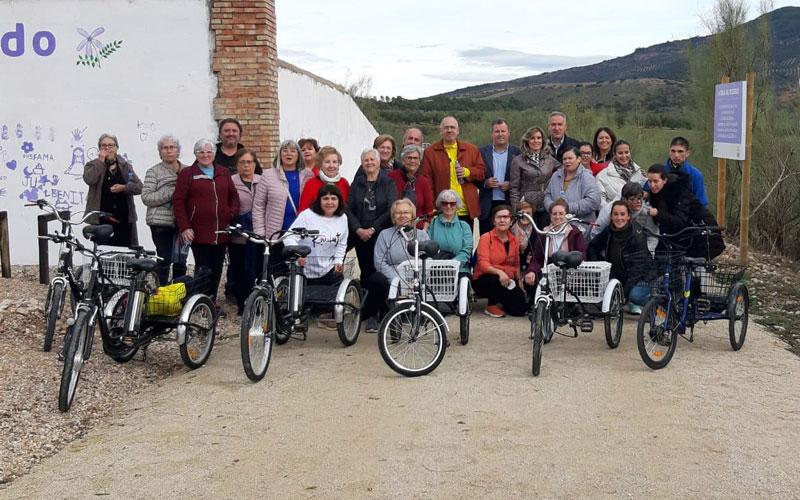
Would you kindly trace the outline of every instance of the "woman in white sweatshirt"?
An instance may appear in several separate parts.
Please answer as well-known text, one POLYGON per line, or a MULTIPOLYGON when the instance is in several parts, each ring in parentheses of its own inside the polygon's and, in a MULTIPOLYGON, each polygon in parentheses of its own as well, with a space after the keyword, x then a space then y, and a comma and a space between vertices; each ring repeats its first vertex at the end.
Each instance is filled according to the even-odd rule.
POLYGON ((299 263, 305 267, 305 273, 308 285, 331 285, 339 283, 342 279, 342 272, 348 236, 348 226, 344 203, 341 191, 335 184, 325 184, 319 190, 317 197, 308 209, 302 211, 292 224, 290 228, 302 228, 319 231, 319 236, 315 238, 306 238, 302 239, 297 236, 291 236, 284 240, 285 245, 303 245, 311 248, 311 253, 305 258, 299 259, 299 263))

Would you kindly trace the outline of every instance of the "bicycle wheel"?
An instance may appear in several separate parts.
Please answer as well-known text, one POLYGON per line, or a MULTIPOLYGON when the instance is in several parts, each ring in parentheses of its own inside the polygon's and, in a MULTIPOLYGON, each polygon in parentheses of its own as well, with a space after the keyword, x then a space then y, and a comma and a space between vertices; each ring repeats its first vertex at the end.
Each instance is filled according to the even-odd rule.
POLYGON ((52 348, 52 344, 57 325, 63 310, 65 295, 64 285, 60 281, 56 281, 49 287, 45 313, 46 311, 46 329, 43 347, 43 352, 49 352, 52 348))
POLYGON ((736 282, 729 293, 728 298, 727 310, 729 318, 729 338, 731 346, 734 351, 738 351, 743 345, 745 341, 747 331, 749 315, 749 292, 747 286, 741 282, 736 282))
POLYGON ((551 320, 549 306, 543 301, 536 305, 536 311, 533 322, 531 323, 533 342, 532 365, 532 372, 533 376, 539 376, 540 372, 542 357, 542 348, 544 340, 544 333, 545 325, 551 325, 551 320))
POLYGON ((605 336, 607 344, 611 349, 617 348, 619 345, 623 328, 623 323, 622 290, 620 285, 616 285, 612 294, 609 305, 609 309, 604 319, 605 332, 605 336))
POLYGON ((342 308, 342 321, 337 324, 337 333, 342 344, 347 347, 353 345, 357 340, 360 332, 361 316, 361 298, 360 287, 356 283, 351 281, 347 286, 344 296, 342 308))
MULTIPOLYGON (((459 325, 460 341, 461 345, 466 345, 469 341, 469 337, 470 319, 472 311, 472 300, 473 292, 470 284, 468 283, 466 288, 467 290, 467 306, 466 313, 460 317, 459 325)), ((462 277, 461 279, 469 281, 468 277, 462 277)), ((458 289, 462 289, 460 285, 458 289)))
POLYGON ((108 338, 104 345, 106 353, 115 361, 119 363, 125 363, 131 360, 138 351, 138 346, 135 345, 133 338, 124 336, 124 319, 128 301, 128 291, 112 296, 110 307, 111 315, 107 316, 108 338))
POLYGON ((267 291, 257 289, 253 291, 247 299, 244 307, 240 332, 240 343, 243 368, 248 378, 253 381, 259 381, 264 377, 267 371, 271 357, 275 328, 274 305, 267 291))
POLYGON ((433 315, 424 308, 414 312, 414 303, 404 303, 395 307, 387 313, 380 325, 378 334, 379 348, 382 357, 388 366, 396 372, 407 377, 413 377, 425 375, 434 370, 443 360, 446 350, 446 334, 442 326, 433 315), (416 314, 419 314, 419 326, 417 335, 414 334, 412 325, 416 314))
POLYGON ((216 327, 214 315, 214 304, 208 297, 203 296, 194 303, 189 313, 186 328, 186 338, 184 343, 180 345, 180 355, 185 365, 192 369, 200 368, 207 360, 213 347, 216 327))
POLYGON ((60 411, 65 412, 69 410, 73 402, 79 378, 84 362, 84 356, 89 334, 94 333, 89 324, 89 313, 84 310, 79 312, 76 319, 71 328, 66 340, 64 363, 61 377, 58 402, 60 411))
POLYGON ((275 278, 275 311, 276 319, 275 340, 278 345, 283 345, 290 339, 292 327, 292 318, 289 309, 289 282, 288 277, 283 276, 275 278))
POLYGON ((654 370, 664 368, 671 360, 676 348, 678 336, 674 329, 675 318, 674 311, 668 311, 665 302, 660 299, 651 299, 644 307, 637 325, 637 347, 642 359, 647 366, 654 370))

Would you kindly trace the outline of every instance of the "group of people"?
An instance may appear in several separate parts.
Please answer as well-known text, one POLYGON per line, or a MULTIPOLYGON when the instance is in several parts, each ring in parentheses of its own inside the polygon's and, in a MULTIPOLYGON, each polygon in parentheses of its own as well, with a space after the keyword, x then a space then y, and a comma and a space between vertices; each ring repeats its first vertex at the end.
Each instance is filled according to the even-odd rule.
MULTIPOLYGON (((659 242, 652 234, 671 233, 692 224, 716 225, 708 209, 702 173, 688 162, 689 142, 678 136, 671 142, 667 161, 643 170, 633 161, 631 145, 605 126, 597 130, 591 143, 567 137, 567 117, 560 111, 549 114, 547 130, 533 126, 522 134, 519 146, 511 145, 509 124, 500 118, 491 124, 491 143, 481 148, 459 139, 459 123, 453 116, 446 116, 439 125, 440 139, 426 147, 421 129, 408 128, 399 146, 391 135, 382 134, 361 154, 359 167, 351 182, 340 175, 341 155, 333 146, 320 147, 315 138, 282 141, 270 166, 262 167, 254 151, 241 145, 242 127, 236 119, 223 119, 219 125, 220 143, 202 139, 193 144, 195 160, 190 166, 180 162, 180 141, 169 134, 157 141, 161 162, 147 170, 143 184, 118 152, 117 138, 105 133, 99 140, 99 156, 85 167, 84 179, 90 187, 86 207, 112 213, 117 222, 113 244, 126 246, 136 242, 136 213, 131 197, 140 194, 147 209, 146 221, 161 260, 158 271, 162 283, 185 273, 185 257, 190 247, 197 265, 210 268, 213 292, 219 289, 226 253, 229 259, 226 292, 234 297, 240 311, 262 265, 259 252, 252 244, 220 232, 234 222, 265 237, 296 226, 320 230, 320 243, 292 240, 293 244, 308 244, 313 250, 303 261, 309 281, 334 285, 340 279, 346 251, 355 249, 363 284, 369 291, 362 314, 367 331, 375 331, 386 308, 387 291, 400 263, 410 258, 401 230, 421 240, 434 239, 440 247, 438 258, 459 260, 461 273, 472 273, 474 292, 489 299, 485 313, 495 317, 524 315, 527 301, 543 270, 545 249, 579 251, 589 259, 610 261, 613 275, 622 280, 632 312, 647 301, 646 268, 630 265, 629 255, 655 250, 659 242), (534 232, 527 218, 513 218, 517 211, 527 212, 540 228, 558 228, 567 223, 566 214, 573 214, 588 224, 567 227, 546 246, 544 238, 534 232), (476 253, 473 249, 476 225, 479 236, 476 253)), ((711 242, 687 243, 689 253, 714 258, 725 246, 717 232, 711 242)))

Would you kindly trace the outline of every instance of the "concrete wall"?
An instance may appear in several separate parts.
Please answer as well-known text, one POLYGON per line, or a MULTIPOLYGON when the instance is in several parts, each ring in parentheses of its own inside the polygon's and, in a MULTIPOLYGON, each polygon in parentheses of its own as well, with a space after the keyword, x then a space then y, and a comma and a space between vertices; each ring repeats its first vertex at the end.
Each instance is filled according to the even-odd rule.
POLYGON ((370 147, 378 133, 343 88, 307 72, 283 61, 279 61, 279 76, 278 83, 280 106, 280 140, 308 137, 315 137, 321 146, 332 145, 339 150, 343 158, 341 171, 343 176, 351 181, 360 163, 360 155, 364 148, 370 147))

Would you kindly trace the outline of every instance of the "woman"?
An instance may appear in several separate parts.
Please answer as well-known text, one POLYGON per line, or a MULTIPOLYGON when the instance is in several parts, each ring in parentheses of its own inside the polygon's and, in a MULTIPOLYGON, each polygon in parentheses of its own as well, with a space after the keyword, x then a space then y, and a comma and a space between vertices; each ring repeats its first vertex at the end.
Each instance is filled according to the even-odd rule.
POLYGON ((557 170, 559 165, 546 144, 544 131, 538 127, 531 127, 523 135, 521 141, 521 153, 512 160, 510 176, 510 198, 512 207, 517 207, 522 198, 535 207, 535 212, 545 214, 544 199, 544 192, 553 173, 557 170))
POLYGON ((579 161, 581 165, 590 170, 592 170, 593 156, 593 146, 588 142, 579 142, 578 148, 579 150, 579 161))
POLYGON ((560 198, 564 199, 575 216, 587 222, 593 222, 596 217, 595 213, 600 207, 600 195, 596 180, 590 171, 581 166, 578 160, 578 148, 572 148, 564 151, 562 159, 563 166, 553 174, 545 192, 544 203, 545 208, 549 211, 554 201, 560 198))
POLYGON ((308 285, 335 285, 342 281, 343 275, 343 268, 348 236, 348 225, 342 193, 336 185, 328 183, 321 187, 316 198, 309 209, 303 210, 296 219, 292 226, 318 230, 320 238, 316 240, 308 238, 302 239, 296 236, 290 236, 284 241, 288 245, 303 245, 311 248, 311 253, 306 257, 299 259, 298 263, 304 267, 308 285))
MULTIPOLYGON (((138 244, 136 225, 137 218, 133 196, 141 194, 143 185, 130 164, 123 158, 118 156, 118 140, 114 135, 102 134, 98 141, 98 157, 85 165, 82 179, 90 187, 87 196, 86 211, 100 210, 111 214, 114 221, 104 220, 103 223, 110 223, 114 228, 114 233, 108 242, 102 242, 107 245, 127 247, 138 244)), ((98 223, 98 218, 91 218, 92 223, 98 223)))
POLYGON ((469 262, 472 256, 473 240, 472 233, 467 223, 458 218, 457 213, 462 203, 456 192, 448 189, 441 192, 436 200, 436 207, 439 213, 432 221, 427 230, 429 237, 439 244, 439 254, 437 258, 458 260, 461 264, 459 272, 469 273, 469 262))
POLYGON ((641 306, 645 305, 650 297, 648 282, 648 267, 649 253, 646 236, 643 231, 632 219, 630 210, 627 202, 620 200, 612 202, 611 213, 611 222, 599 235, 592 239, 587 250, 588 261, 606 261, 612 264, 610 276, 617 279, 621 282, 628 301, 628 310, 633 314, 641 314, 641 306))
MULTIPOLYGON (((643 196, 644 194, 642 185, 636 182, 629 182, 622 188, 620 200, 627 202, 632 220, 640 227, 646 231, 648 248, 652 254, 656 250, 658 243, 658 238, 652 234, 659 235, 659 230, 658 226, 649 214, 649 207, 645 207, 643 196)), ((597 219, 596 224, 592 229, 592 234, 594 238, 604 229, 609 226, 611 215, 611 203, 602 207, 597 219)))
POLYGON ((613 147, 614 157, 607 167, 601 171, 596 175, 596 179, 601 196, 601 202, 603 205, 608 204, 620 198, 622 189, 627 182, 635 182, 643 185, 647 179, 639 166, 632 160, 631 147, 629 143, 623 140, 618 140, 613 147))
POLYGON ((273 161, 273 168, 264 171, 255 193, 253 203, 253 231, 264 237, 269 238, 278 231, 288 229, 297 217, 301 193, 307 182, 313 175, 310 170, 306 169, 303 159, 300 155, 300 148, 293 140, 287 140, 280 145, 278 153, 273 161))
MULTIPOLYGON (((374 254, 374 266, 376 271, 366 277, 365 281, 368 292, 362 315, 367 318, 365 329, 368 333, 377 332, 379 320, 387 310, 386 301, 391 281, 396 277, 400 277, 396 266, 411 258, 407 246, 407 239, 399 233, 416 218, 416 208, 410 200, 403 198, 393 202, 390 211, 391 220, 394 226, 381 231, 377 239, 374 254)), ((425 230, 413 229, 411 239, 415 238, 419 241, 430 240, 425 230)), ((362 268, 362 277, 365 276, 362 268)))
MULTIPOLYGON (((526 270, 532 256, 532 249, 530 243, 531 238, 534 233, 532 223, 525 217, 521 217, 512 225, 511 230, 518 242, 520 247, 520 265, 521 271, 526 270)), ((534 213, 534 207, 523 199, 518 205, 517 212, 521 212, 526 213, 532 217, 534 213)))
POLYGON ((402 167, 394 158, 396 153, 396 143, 394 138, 388 134, 381 134, 373 141, 373 148, 378 151, 380 158, 380 168, 388 172, 394 169, 402 167))
POLYGON ((319 175, 319 169, 318 156, 320 148, 316 139, 312 138, 301 138, 298 142, 305 167, 311 171, 314 176, 319 175))
POLYGON ((211 280, 208 295, 215 299, 220 280, 228 241, 228 235, 216 233, 222 231, 238 217, 239 209, 239 197, 230 175, 228 169, 214 164, 216 148, 213 142, 201 138, 194 145, 195 162, 189 167, 179 173, 173 199, 173 208, 176 221, 183 242, 190 243, 196 266, 207 266, 211 271, 211 280))
MULTIPOLYGON (((238 310, 237 314, 241 316, 245 301, 251 290, 261 270, 262 255, 261 247, 249 242, 242 236, 232 237, 229 247, 229 267, 231 271, 232 291, 235 296, 238 310)), ((261 181, 261 175, 255 174, 255 168, 258 163, 256 153, 246 148, 241 148, 236 154, 234 159, 236 164, 237 173, 231 177, 239 198, 238 222, 244 230, 253 230, 252 214, 255 192, 261 181)))
POLYGON ((557 199, 551 204, 549 209, 550 223, 543 231, 557 230, 567 224, 564 232, 558 235, 540 235, 533 241, 533 255, 525 273, 524 280, 528 288, 529 296, 533 296, 533 288, 540 277, 544 263, 545 246, 546 242, 545 238, 549 238, 548 258, 558 251, 563 251, 567 252, 578 251, 585 257, 586 253, 586 242, 580 230, 568 223, 566 216, 569 210, 569 204, 563 199, 557 199))
POLYGON ((149 169, 146 174, 141 196, 143 203, 147 206, 146 217, 146 223, 150 228, 157 255, 162 258, 156 269, 160 283, 165 284, 169 281, 171 265, 173 279, 186 275, 185 255, 180 254, 180 239, 175 223, 172 201, 179 172, 187 167, 178 160, 180 153, 180 141, 171 135, 165 135, 159 139, 157 145, 159 154, 162 161, 149 169))
MULTIPOLYGON (((421 164, 423 149, 417 145, 405 145, 401 152, 402 167, 390 171, 388 175, 394 182, 397 188, 398 198, 407 198, 414 203, 418 214, 425 215, 432 213, 434 207, 433 192, 431 182, 427 177, 417 175, 421 164)), ((428 226, 428 221, 419 221, 417 227, 422 229, 428 226)))
POLYGON ((339 188, 343 202, 346 203, 349 193, 350 183, 340 175, 341 155, 333 146, 325 146, 319 150, 319 164, 321 165, 318 175, 308 180, 303 188, 298 209, 301 212, 309 208, 318 197, 318 193, 321 187, 326 184, 334 184, 339 188))
POLYGON ((374 149, 367 149, 362 152, 360 174, 357 173, 352 184, 348 201, 348 211, 350 243, 355 247, 362 279, 375 273, 374 258, 374 252, 378 234, 391 225, 390 207, 397 198, 397 192, 394 184, 385 173, 381 171, 379 164, 379 152, 374 149))
POLYGON ((609 127, 600 127, 595 132, 592 146, 594 151, 591 166, 591 170, 593 175, 597 176, 601 171, 607 167, 613 156, 612 146, 617 142, 615 133, 609 127))
POLYGON ((512 216, 511 207, 507 205, 498 205, 493 209, 491 217, 494 228, 481 236, 477 250, 477 263, 474 271, 473 286, 475 293, 488 298, 488 304, 484 312, 491 317, 500 318, 508 314, 514 316, 523 316, 526 311, 525 298, 524 293, 518 283, 520 277, 519 252, 519 244, 510 230, 512 216))

